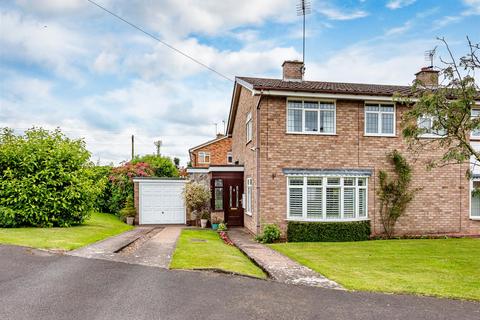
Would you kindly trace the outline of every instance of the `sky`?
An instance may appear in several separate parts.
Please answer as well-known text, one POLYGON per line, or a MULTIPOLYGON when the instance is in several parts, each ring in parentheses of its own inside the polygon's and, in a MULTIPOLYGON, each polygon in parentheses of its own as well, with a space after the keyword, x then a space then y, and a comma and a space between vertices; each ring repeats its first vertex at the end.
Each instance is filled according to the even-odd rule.
MULTIPOLYGON (((162 140, 161 155, 180 158, 184 166, 188 160, 188 149, 213 138, 216 132, 223 132, 230 106, 233 83, 184 57, 85 0, 1 0, 0 5, 0 127, 11 127, 19 134, 33 126, 51 129, 59 127, 71 138, 84 138, 95 162, 117 164, 131 157, 131 134, 135 135, 135 153, 141 155, 155 152, 154 141, 162 140)), ((457 58, 467 53, 466 36, 480 43, 480 0, 343 0, 311 0, 312 12, 306 18, 306 80, 408 85, 421 67, 429 64, 424 57, 425 51, 439 46, 435 64, 441 67, 441 58, 446 58, 446 52, 436 37, 445 37, 457 58)), ((302 19, 296 15, 297 0, 157 0, 94 0, 99 4, 231 79, 237 76, 251 76, 281 78, 281 65, 284 60, 302 58, 302 19)))

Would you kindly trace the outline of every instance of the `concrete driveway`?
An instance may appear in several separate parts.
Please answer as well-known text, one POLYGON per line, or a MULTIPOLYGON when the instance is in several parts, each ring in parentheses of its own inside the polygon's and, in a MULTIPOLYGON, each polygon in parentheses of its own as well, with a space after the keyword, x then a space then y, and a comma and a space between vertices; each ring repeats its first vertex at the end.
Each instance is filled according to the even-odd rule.
POLYGON ((0 246, 0 319, 231 319, 426 319, 480 319, 480 303, 410 296, 377 294, 360 292, 356 293, 319 288, 292 285, 221 274, 166 270, 159 268, 111 261, 52 254, 20 247, 0 246))

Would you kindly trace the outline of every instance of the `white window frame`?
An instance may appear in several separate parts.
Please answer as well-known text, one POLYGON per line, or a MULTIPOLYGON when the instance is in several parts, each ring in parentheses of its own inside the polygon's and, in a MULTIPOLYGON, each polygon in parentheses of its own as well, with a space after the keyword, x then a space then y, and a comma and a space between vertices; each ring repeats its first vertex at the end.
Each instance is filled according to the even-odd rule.
POLYGON ((252 115, 250 111, 247 115, 246 120, 246 143, 249 143, 253 138, 253 126, 252 115))
POLYGON ((233 153, 231 152, 227 152, 227 157, 226 161, 227 159, 227 164, 233 164, 233 153))
MULTIPOLYGON (((305 98, 297 97, 299 98, 292 97, 286 98, 286 134, 298 134, 321 135, 336 135, 336 100, 328 99, 319 99, 305 98), (333 132, 327 132, 329 133, 319 131, 315 132, 311 131, 305 131, 305 110, 306 110, 303 106, 304 102, 318 102, 319 104, 324 103, 329 103, 333 104, 334 109, 333 110, 334 119, 333 120, 333 132), (302 131, 298 132, 294 131, 289 131, 288 124, 288 109, 289 111, 288 105, 290 101, 302 101, 302 131)), ((318 111, 317 123, 319 129, 320 127, 320 115, 321 109, 314 109, 318 111)))
POLYGON ((211 157, 210 152, 202 151, 200 152, 198 152, 198 163, 201 164, 209 164, 210 162, 211 157), (208 156, 208 161, 206 161, 206 157, 208 156))
POLYGON ((253 185, 253 181, 252 178, 246 178, 246 201, 245 210, 246 214, 251 216, 253 211, 252 206, 253 185))
POLYGON ((311 175, 305 176, 300 176, 292 175, 286 177, 287 199, 287 220, 296 221, 306 221, 335 222, 362 221, 369 220, 368 209, 368 187, 369 177, 367 176, 320 176, 311 175), (307 206, 307 187, 308 189, 307 180, 309 178, 322 178, 322 189, 323 187, 322 196, 322 218, 314 218, 308 217, 307 206), (338 186, 340 189, 340 218, 326 218, 326 191, 327 187, 332 187, 332 185, 327 185, 327 178, 336 178, 340 179, 340 185, 338 186), (295 186, 291 188, 302 188, 302 217, 294 216, 290 216, 290 189, 289 180, 303 178, 303 186, 295 186), (354 218, 344 218, 344 188, 352 188, 352 186, 344 186, 344 178, 351 179, 355 179, 355 207, 354 218), (365 216, 360 217, 359 189, 366 189, 365 200, 365 216), (358 186, 358 178, 365 179, 365 186, 358 186))
POLYGON ((381 137, 396 137, 396 102, 386 102, 364 101, 364 136, 381 137), (392 112, 380 111, 380 107, 383 105, 393 106, 393 129, 393 133, 381 133, 382 127, 382 114, 392 114, 392 112), (377 114, 378 118, 378 124, 377 133, 367 133, 367 113, 373 114, 377 114), (372 105, 376 105, 379 107, 379 111, 367 111, 367 104, 372 105))
MULTIPOLYGON (((472 119, 480 117, 480 109, 478 108, 472 108, 472 113, 471 117, 472 119), (479 113, 479 115, 474 116, 473 113, 475 111, 479 113)), ((473 129, 470 133, 470 139, 473 140, 480 140, 480 129, 478 130, 479 134, 478 135, 474 135, 473 133, 473 129)))
POLYGON ((480 220, 480 215, 472 215, 472 194, 471 194, 473 190, 473 182, 479 178, 472 178, 474 179, 470 179, 470 188, 469 205, 469 219, 474 220, 480 220))
MULTIPOLYGON (((442 135, 437 133, 431 132, 427 133, 426 133, 419 135, 419 138, 427 138, 431 139, 440 138, 444 136, 442 135)), ((423 115, 417 119, 417 126, 419 126, 421 121, 421 119, 430 119, 430 120, 433 126, 433 122, 435 121, 435 117, 430 115, 423 115)))

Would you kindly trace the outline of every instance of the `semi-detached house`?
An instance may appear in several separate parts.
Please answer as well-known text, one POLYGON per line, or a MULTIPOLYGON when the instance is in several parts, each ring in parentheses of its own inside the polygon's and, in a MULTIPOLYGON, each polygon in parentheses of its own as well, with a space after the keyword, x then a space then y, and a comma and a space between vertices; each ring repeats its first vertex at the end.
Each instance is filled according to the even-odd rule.
MULTIPOLYGON (((226 134, 231 140, 232 175, 238 185, 229 184, 228 166, 222 168, 222 176, 211 176, 212 199, 213 211, 219 212, 229 225, 243 225, 257 235, 264 225, 274 223, 285 231, 288 221, 370 221, 372 234, 382 233, 377 192, 379 185, 378 170, 392 170, 386 155, 395 149, 403 153, 413 166, 412 188, 421 188, 396 225, 396 234, 480 234, 480 199, 471 198, 472 181, 466 178, 465 173, 469 167, 468 163, 453 165, 426 170, 426 162, 442 156, 442 150, 432 150, 416 156, 410 153, 402 138, 400 125, 402 115, 408 107, 395 99, 396 94, 410 94, 410 86, 381 85, 309 81, 303 80, 303 63, 296 61, 285 61, 283 65, 283 79, 237 77, 234 86, 226 134), (233 208, 235 219, 228 221, 233 208), (242 219, 238 219, 238 208, 242 210, 242 219)), ((430 68, 423 68, 415 76, 427 85, 438 86, 438 72, 430 68)), ((419 120, 422 125, 428 127, 430 123, 428 117, 419 120)), ((436 139, 433 133, 423 138, 436 139)))

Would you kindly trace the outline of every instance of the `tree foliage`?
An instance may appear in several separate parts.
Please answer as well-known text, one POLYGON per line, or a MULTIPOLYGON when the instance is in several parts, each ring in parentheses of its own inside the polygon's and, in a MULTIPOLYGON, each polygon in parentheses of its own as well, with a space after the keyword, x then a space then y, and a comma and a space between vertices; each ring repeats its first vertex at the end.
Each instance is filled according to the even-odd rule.
POLYGON ((22 135, 15 135, 12 129, 5 128, 0 133, 0 224, 5 227, 28 226, 48 227, 53 226, 69 226, 83 223, 94 207, 95 200, 100 191, 100 187, 93 181, 91 172, 90 153, 86 150, 84 141, 80 139, 71 139, 65 136, 59 129, 52 131, 36 128, 29 129, 22 135))
POLYGON ((143 163, 141 162, 148 164, 153 170, 153 175, 159 177, 178 177, 179 175, 177 168, 169 157, 166 157, 154 155, 146 155, 142 156, 136 156, 131 162, 132 164, 143 163))
POLYGON ((410 189, 412 170, 406 159, 396 150, 395 150, 387 156, 392 165, 393 165, 396 177, 391 179, 385 170, 379 170, 379 179, 380 187, 378 191, 378 194, 380 202, 380 214, 381 220, 386 236, 390 238, 394 233, 394 228, 397 221, 404 213, 407 205, 414 197, 415 192, 420 189, 410 189))
POLYGON ((475 71, 480 68, 479 57, 480 44, 474 44, 467 37, 469 52, 457 61, 454 57, 445 39, 439 39, 444 45, 448 54, 447 60, 442 59, 443 66, 440 70, 440 76, 444 78, 443 82, 437 87, 429 87, 420 82, 416 82, 412 88, 412 95, 408 97, 401 97, 400 100, 413 106, 403 116, 403 134, 407 141, 411 150, 422 153, 425 149, 443 149, 443 156, 439 159, 435 159, 428 165, 433 166, 469 161, 472 157, 480 162, 480 153, 471 146, 469 139, 472 131, 480 129, 480 117, 471 117, 472 108, 480 98, 479 89, 474 78, 475 71), (432 127, 430 131, 417 125, 417 119, 424 115, 430 116, 432 120, 432 127), (422 134, 438 132, 436 139, 422 139, 422 134))

